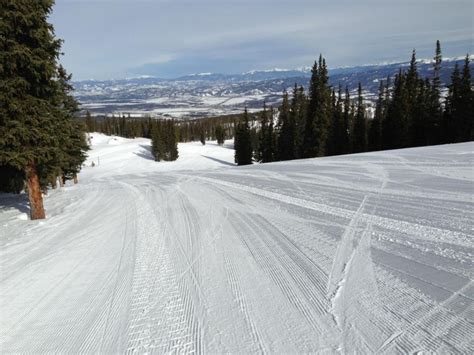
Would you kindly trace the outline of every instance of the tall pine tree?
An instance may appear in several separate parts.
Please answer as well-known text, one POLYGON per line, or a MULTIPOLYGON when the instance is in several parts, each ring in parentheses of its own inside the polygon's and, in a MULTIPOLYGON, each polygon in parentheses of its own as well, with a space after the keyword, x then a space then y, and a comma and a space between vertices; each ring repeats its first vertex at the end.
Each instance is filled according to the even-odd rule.
POLYGON ((67 84, 68 79, 57 64, 60 53, 61 41, 55 37, 53 26, 47 22, 55 1, 49 0, 36 1, 24 0, 0 0, 0 88, 0 161, 0 165, 8 166, 24 172, 30 204, 30 213, 32 220, 45 218, 41 186, 47 176, 69 168, 74 174, 79 168, 84 148, 80 128, 71 122, 71 110, 67 103, 72 101, 67 84), (72 142, 77 137, 77 143, 72 142))
MULTIPOLYGON (((278 156, 280 160, 290 160, 295 158, 295 113, 296 109, 293 109, 291 113, 290 112, 288 93, 284 90, 283 97, 283 101, 281 106, 279 110, 279 125, 280 129, 278 139, 278 156)), ((294 99, 295 102, 291 105, 296 105, 296 98, 297 88, 295 88, 294 99)))
POLYGON ((236 125, 234 139, 235 158, 235 162, 238 165, 245 165, 252 164, 252 145, 250 133, 249 121, 249 117, 247 109, 245 109, 243 120, 236 125))
POLYGON ((365 112, 365 107, 363 102, 362 89, 361 83, 359 83, 358 88, 357 110, 354 122, 353 137, 353 153, 367 152, 367 124, 365 112))

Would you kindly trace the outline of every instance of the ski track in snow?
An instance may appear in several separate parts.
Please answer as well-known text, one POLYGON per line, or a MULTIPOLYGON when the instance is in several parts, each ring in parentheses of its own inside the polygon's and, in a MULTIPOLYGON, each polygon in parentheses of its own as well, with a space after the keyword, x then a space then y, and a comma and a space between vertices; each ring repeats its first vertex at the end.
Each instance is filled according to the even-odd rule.
POLYGON ((473 240, 474 144, 469 143, 231 168, 234 150, 209 143, 204 147, 196 143, 180 144, 180 159, 173 163, 156 163, 149 158, 146 139, 129 140, 95 135, 88 163, 101 161, 99 166, 83 168, 79 184, 51 192, 45 199, 49 218, 42 222, 21 220, 20 198, 0 194, 0 352, 5 353, 349 353, 406 353, 429 352, 466 354, 474 352, 474 244, 473 240))

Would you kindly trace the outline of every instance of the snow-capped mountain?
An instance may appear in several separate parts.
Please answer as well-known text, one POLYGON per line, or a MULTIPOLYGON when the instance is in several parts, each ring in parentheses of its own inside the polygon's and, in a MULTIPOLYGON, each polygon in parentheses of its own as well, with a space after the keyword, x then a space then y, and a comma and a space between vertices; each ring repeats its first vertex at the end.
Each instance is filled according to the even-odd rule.
MULTIPOLYGON (((259 110, 265 101, 270 105, 279 105, 283 90, 291 90, 295 83, 307 87, 312 68, 304 67, 296 69, 286 69, 254 70, 239 74, 199 73, 188 75, 174 79, 164 79, 146 76, 116 80, 95 81, 91 80, 75 82, 75 95, 81 103, 84 111, 88 110, 93 114, 130 114, 134 116, 142 116, 146 115, 184 118, 200 117, 241 112, 246 106, 251 110, 259 110)), ((381 81, 394 76, 400 69, 404 70, 410 62, 398 62, 329 69, 331 84, 337 89, 339 83, 343 87, 348 86, 351 91, 355 91, 359 82, 363 85, 366 99, 369 103, 374 100, 381 81)), ((462 57, 443 60, 441 78, 443 83, 448 85, 455 62, 462 65, 462 57)), ((432 60, 420 60, 418 64, 418 72, 425 77, 432 76, 432 60)))

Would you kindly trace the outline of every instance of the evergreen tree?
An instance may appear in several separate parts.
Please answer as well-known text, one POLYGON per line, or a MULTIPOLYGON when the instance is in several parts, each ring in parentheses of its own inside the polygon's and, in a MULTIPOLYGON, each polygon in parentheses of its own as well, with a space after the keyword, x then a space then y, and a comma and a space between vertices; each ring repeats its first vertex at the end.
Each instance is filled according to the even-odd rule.
POLYGON ((429 119, 430 109, 431 93, 431 87, 430 83, 428 79, 424 80, 419 77, 418 84, 418 88, 415 106, 412 110, 413 116, 411 135, 412 139, 412 146, 421 146, 425 145, 428 140, 427 135, 429 119))
POLYGON ((362 89, 360 82, 358 86, 358 91, 357 110, 354 123, 353 136, 353 153, 367 152, 367 124, 365 114, 365 107, 363 102, 362 89))
POLYGON ((165 120, 163 121, 158 121, 153 125, 152 130, 152 153, 156 161, 173 161, 178 159, 177 135, 178 134, 174 120, 165 120))
POLYGON ((399 73, 396 76, 394 82, 393 94, 387 110, 387 114, 383 123, 382 132, 383 137, 384 149, 395 149, 409 146, 410 136, 409 132, 408 117, 409 113, 406 83, 406 77, 400 69, 399 73))
POLYGON ((295 89, 294 91, 290 109, 290 114, 295 123, 295 144, 294 153, 296 160, 303 157, 304 144, 304 140, 306 125, 306 121, 308 101, 303 87, 301 85, 298 89, 295 83, 295 89))
POLYGON ((267 110, 265 102, 263 109, 261 116, 259 136, 259 141, 258 148, 255 155, 255 160, 259 161, 263 163, 270 162, 274 161, 275 157, 275 143, 274 132, 273 113, 273 109, 270 110, 270 114, 267 110))
POLYGON ((56 176, 60 176, 63 181, 68 180, 73 180, 77 184, 77 175, 81 169, 82 164, 86 159, 86 152, 89 148, 87 143, 84 124, 75 119, 74 115, 78 112, 78 103, 72 95, 73 88, 71 83, 72 75, 68 74, 62 66, 59 66, 58 75, 58 88, 56 98, 57 99, 56 106, 60 108, 57 113, 57 119, 56 121, 58 130, 63 130, 63 135, 57 135, 60 139, 61 155, 58 164, 58 175, 50 176, 49 180, 53 179, 56 180, 56 176))
POLYGON ((270 147, 266 146, 267 142, 268 126, 269 123, 267 115, 266 103, 264 101, 263 110, 261 113, 260 122, 260 128, 258 134, 258 145, 256 150, 255 148, 254 157, 257 162, 263 161, 265 152, 266 149, 267 151, 270 147))
MULTIPOLYGON (((71 140, 71 135, 81 136, 71 122, 69 108, 62 106, 71 98, 65 85, 65 79, 58 64, 58 58, 60 54, 61 40, 54 38, 54 30, 48 20, 54 1, 50 0, 35 1, 21 0, 16 1, 0 0, 0 77, 0 100, 2 104, 0 108, 0 164, 24 172, 30 204, 31 219, 40 219, 45 218, 42 195, 42 182, 47 174, 55 173, 65 168, 64 163, 71 158, 70 154, 77 155, 68 150, 75 144, 71 140)), ((78 161, 72 165, 77 167, 78 161)))
POLYGON ((87 132, 95 132, 96 130, 96 123, 94 119, 92 117, 89 111, 86 111, 85 122, 87 132))
POLYGON ((236 125, 234 138, 235 162, 239 165, 245 165, 252 164, 252 144, 250 135, 249 118, 247 109, 245 109, 243 120, 243 122, 240 122, 236 125))
POLYGON ((371 122, 368 137, 368 151, 377 151, 382 149, 382 123, 384 120, 384 100, 385 86, 384 81, 380 81, 378 96, 377 100, 374 117, 371 122))
POLYGON ((201 127, 200 134, 200 141, 202 145, 205 145, 206 143, 206 135, 204 127, 201 127))
POLYGON ((466 55, 460 83, 459 96, 457 111, 456 127, 455 134, 455 142, 462 142, 474 140, 474 93, 471 79, 469 55, 466 55))
POLYGON ((442 118, 441 95, 440 89, 441 85, 441 81, 440 77, 442 60, 441 49, 439 39, 436 43, 436 50, 433 67, 433 77, 431 91, 429 112, 428 119, 426 123, 426 140, 423 145, 430 145, 440 143, 441 127, 442 118))
POLYGON ((165 128, 165 133, 164 137, 165 145, 165 149, 164 160, 169 161, 173 161, 178 159, 178 149, 177 145, 178 143, 177 136, 177 132, 174 120, 168 120, 164 122, 165 128))
POLYGON ((458 121, 459 119, 458 108, 459 110, 459 102, 461 97, 460 93, 461 83, 461 76, 458 64, 456 62, 453 72, 451 76, 451 83, 448 87, 448 94, 446 98, 445 105, 445 109, 443 117, 443 143, 451 143, 456 141, 457 136, 456 131, 460 125, 458 121))
POLYGON ((220 125, 218 125, 215 130, 215 134, 217 141, 218 145, 223 145, 225 140, 225 132, 224 128, 220 125))
POLYGON ((306 118, 306 126, 304 140, 303 156, 307 158, 325 155, 327 142, 328 137, 331 101, 331 91, 329 85, 329 79, 325 59, 320 55, 318 63, 315 62, 312 71, 312 76, 310 81, 309 94, 309 100, 306 118))
POLYGON ((292 106, 292 111, 290 114, 290 110, 288 97, 288 93, 284 90, 283 97, 283 101, 281 106, 279 110, 279 122, 280 130, 278 138, 278 156, 280 160, 290 160, 295 158, 295 129, 296 103, 297 87, 295 86, 294 96, 292 106))
POLYGON ((419 89, 419 79, 417 69, 416 55, 416 51, 413 50, 409 69, 406 75, 405 86, 406 84, 406 89, 407 111, 405 132, 409 135, 406 138, 406 142, 405 146, 415 146, 415 134, 414 134, 417 111, 416 106, 418 101, 419 89))
POLYGON ((341 145, 341 150, 342 154, 347 154, 352 153, 352 142, 351 135, 353 119, 353 111, 351 108, 351 102, 349 90, 346 85, 345 92, 345 96, 343 104, 344 109, 343 116, 343 135, 341 145))

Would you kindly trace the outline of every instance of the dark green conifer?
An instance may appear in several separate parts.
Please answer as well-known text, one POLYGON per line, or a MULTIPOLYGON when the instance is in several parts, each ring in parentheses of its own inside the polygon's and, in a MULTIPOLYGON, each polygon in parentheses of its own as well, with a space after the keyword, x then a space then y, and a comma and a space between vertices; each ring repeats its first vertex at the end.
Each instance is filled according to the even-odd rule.
POLYGON ((433 67, 433 77, 432 81, 429 114, 427 115, 426 130, 426 140, 423 145, 431 145, 439 143, 441 134, 442 110, 440 99, 441 99, 441 77, 440 79, 442 59, 440 42, 439 39, 436 43, 436 50, 433 67))
POLYGON ((219 145, 223 145, 225 140, 225 132, 224 128, 220 125, 217 125, 215 129, 215 135, 217 140, 217 144, 219 145))
POLYGON ((43 219, 45 215, 41 190, 47 175, 54 174, 65 168, 65 162, 71 163, 72 155, 79 159, 71 165, 80 166, 79 162, 83 149, 73 146, 74 154, 69 150, 74 144, 71 137, 81 138, 80 130, 71 120, 69 107, 65 107, 72 98, 65 83, 69 78, 64 78, 58 63, 60 53, 61 41, 55 38, 53 26, 48 21, 54 1, 50 0, 35 1, 23 0, 12 1, 0 0, 0 87, 0 159, 0 165, 7 166, 24 172, 30 204, 30 214, 32 219, 43 219))
POLYGON ((236 165, 245 165, 252 164, 252 144, 250 135, 249 118, 248 112, 246 107, 244 114, 243 121, 241 121, 236 125, 234 139, 235 159, 236 165))
POLYGON ((363 102, 362 89, 361 85, 359 82, 358 89, 357 110, 354 122, 353 137, 353 153, 367 152, 367 124, 365 112, 365 107, 363 102))
POLYGON ((309 101, 306 116, 306 125, 305 130, 303 156, 306 158, 321 156, 325 155, 328 136, 331 107, 331 91, 329 85, 329 78, 325 59, 320 55, 318 62, 314 64, 312 71, 312 76, 310 81, 309 94, 309 101))
POLYGON ((380 81, 378 96, 375 109, 374 117, 371 122, 368 135, 368 151, 377 151, 382 149, 382 123, 384 120, 384 99, 385 85, 384 80, 380 81))
POLYGON ((283 97, 283 101, 280 107, 279 112, 279 122, 280 130, 278 138, 278 156, 280 160, 290 160, 295 158, 295 128, 296 99, 297 89, 295 86, 294 97, 294 104, 292 101, 292 111, 290 114, 290 110, 288 97, 288 93, 284 90, 283 97))

